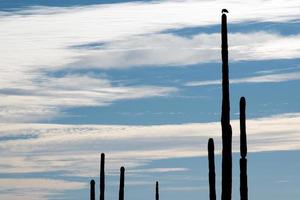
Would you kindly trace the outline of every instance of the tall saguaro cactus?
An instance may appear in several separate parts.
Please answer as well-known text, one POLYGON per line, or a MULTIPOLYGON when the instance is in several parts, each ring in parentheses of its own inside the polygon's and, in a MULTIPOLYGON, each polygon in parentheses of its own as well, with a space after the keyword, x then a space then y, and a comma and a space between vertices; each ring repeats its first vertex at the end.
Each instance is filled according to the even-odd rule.
POLYGON ((100 169, 100 200, 104 200, 105 194, 105 154, 103 153, 101 154, 100 169))
POLYGON ((119 200, 124 200, 124 188, 125 172, 125 168, 122 166, 120 169, 120 178, 119 193, 119 200))
POLYGON ((248 200, 248 193, 247 174, 247 157, 246 159, 247 153, 247 147, 246 128, 246 116, 245 112, 246 106, 246 101, 244 97, 241 97, 240 102, 240 152, 241 156, 240 161, 240 196, 241 200, 248 200))
POLYGON ((208 153, 209 171, 209 184, 210 200, 216 200, 216 196, 215 181, 215 169, 214 152, 214 141, 211 137, 208 141, 208 153))
POLYGON ((159 200, 159 184, 157 180, 156 185, 156 187, 155 200, 159 200))
POLYGON ((90 182, 90 200, 95 200, 95 182, 96 181, 92 180, 90 182))
POLYGON ((230 110, 229 87, 229 77, 228 56, 228 52, 227 29, 227 18, 226 13, 222 11, 223 12, 222 17, 221 33, 222 39, 222 112, 221 116, 222 136, 222 143, 223 147, 222 152, 222 193, 221 200, 231 200, 232 184, 232 131, 230 123, 230 110))

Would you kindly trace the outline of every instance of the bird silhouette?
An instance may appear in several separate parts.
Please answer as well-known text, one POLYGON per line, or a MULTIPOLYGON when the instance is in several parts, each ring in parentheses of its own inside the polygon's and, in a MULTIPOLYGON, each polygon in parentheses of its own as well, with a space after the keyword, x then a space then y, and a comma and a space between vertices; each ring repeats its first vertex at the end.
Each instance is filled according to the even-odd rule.
POLYGON ((227 9, 222 9, 222 13, 229 13, 227 9))

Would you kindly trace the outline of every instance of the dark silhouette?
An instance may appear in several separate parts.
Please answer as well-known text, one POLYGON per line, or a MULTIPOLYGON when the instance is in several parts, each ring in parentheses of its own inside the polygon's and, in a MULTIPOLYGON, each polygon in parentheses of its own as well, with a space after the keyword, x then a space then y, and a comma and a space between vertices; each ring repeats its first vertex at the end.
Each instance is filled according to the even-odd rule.
POLYGON ((227 29, 227 16, 223 12, 222 17, 221 33, 222 41, 222 112, 221 116, 222 136, 222 143, 223 147, 222 152, 222 191, 221 200, 231 200, 232 184, 232 131, 230 123, 230 110, 229 87, 229 81, 228 52, 227 29))
POLYGON ((156 185, 156 187, 155 200, 159 200, 159 183, 157 180, 156 185))
POLYGON ((208 154, 209 172, 209 186, 210 200, 216 200, 216 196, 215 181, 215 169, 214 152, 214 141, 211 137, 208 141, 208 154))
POLYGON ((101 154, 100 169, 100 200, 104 200, 105 194, 105 154, 103 153, 101 154))
POLYGON ((246 101, 244 97, 241 97, 240 102, 240 152, 241 156, 240 161, 240 194, 241 200, 248 200, 248 193, 247 174, 247 158, 246 160, 247 152, 247 147, 246 128, 246 117, 245 113, 246 105, 246 101))
POLYGON ((222 9, 222 13, 229 13, 227 9, 222 9))
POLYGON ((95 200, 95 182, 96 181, 92 180, 90 182, 90 200, 95 200))
MULTIPOLYGON (((227 25, 227 17, 225 13, 229 13, 226 9, 222 9, 222 16, 221 33, 222 41, 222 107, 221 116, 222 138, 222 187, 221 200, 231 200, 232 196, 232 128, 230 122, 230 107, 229 84, 228 50, 227 25)), ((241 156, 240 161, 240 192, 241 200, 248 200, 247 168, 247 149, 246 126, 246 116, 245 112, 246 106, 246 101, 244 97, 241 97, 240 102, 240 152, 241 156)), ((209 186, 210 200, 216 200, 216 186, 215 182, 216 178, 215 170, 214 149, 214 141, 211 137, 208 141, 208 148, 209 186)), ((104 200, 105 186, 105 154, 101 153, 100 170, 100 200, 104 200)), ((125 174, 125 168, 121 166, 120 171, 119 200, 124 200, 125 174)), ((90 186, 90 199, 95 200, 95 181, 91 179, 90 186)), ((155 200, 159 200, 159 181, 156 182, 155 200)))
POLYGON ((124 182, 125 176, 124 178, 125 168, 122 166, 120 169, 120 178, 119 193, 119 200, 124 200, 124 182))

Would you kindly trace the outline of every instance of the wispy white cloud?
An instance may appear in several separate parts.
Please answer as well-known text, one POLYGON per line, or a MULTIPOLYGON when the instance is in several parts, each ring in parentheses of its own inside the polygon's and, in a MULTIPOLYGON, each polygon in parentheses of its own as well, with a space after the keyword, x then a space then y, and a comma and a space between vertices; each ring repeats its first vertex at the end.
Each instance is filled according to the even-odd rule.
MULTIPOLYGON (((168 95, 177 89, 153 86, 116 86, 111 84, 111 80, 101 77, 91 77, 84 75, 67 75, 63 77, 50 77, 45 71, 67 70, 76 68, 87 69, 91 67, 103 69, 112 68, 123 68, 143 66, 183 65, 204 62, 219 61, 219 34, 200 34, 189 38, 181 37, 170 34, 156 34, 168 29, 219 24, 220 18, 220 11, 225 5, 230 11, 229 22, 264 21, 282 22, 299 19, 299 1, 292 0, 287 4, 280 0, 270 1, 256 0, 250 3, 226 1, 215 2, 205 1, 177 1, 145 2, 98 5, 66 8, 44 7, 39 7, 8 13, 0 12, 0 73, 1 97, 0 120, 14 122, 39 121, 62 114, 64 108, 89 105, 104 106, 118 100, 168 95), (97 48, 75 48, 75 46, 85 46, 92 43, 102 44, 97 48), (259 3, 260 9, 256 8, 259 3)), ((248 60, 299 57, 299 35, 285 36, 272 33, 260 32, 244 34, 230 34, 231 60, 248 60)))
MULTIPOLYGON (((220 10, 224 4, 229 8, 231 13, 230 22, 257 21, 283 21, 296 19, 300 18, 298 12, 299 2, 294 0, 290 2, 284 7, 281 0, 271 1, 265 1, 257 0, 252 3, 225 1, 216 2, 204 1, 186 1, 146 3, 131 3, 107 5, 65 8, 49 8, 45 7, 23 11, 10 15, 2 15, 0 18, 1 66, 8 68, 12 71, 24 72, 36 69, 47 67, 53 70, 74 62, 83 62, 82 58, 93 56, 94 51, 90 51, 70 48, 73 46, 97 42, 107 42, 127 40, 134 36, 158 32, 171 28, 180 28, 192 26, 201 26, 206 25, 219 24, 220 18, 220 10), (256 5, 260 5, 262 7, 258 10, 256 5), (24 16, 22 12, 27 12, 24 16)), ((277 38, 268 38, 269 44, 267 48, 262 45, 259 53, 263 55, 264 51, 268 48, 276 53, 279 48, 273 49, 278 44, 277 38)), ((286 47, 287 49, 298 48, 299 44, 292 42, 289 39, 285 41, 289 45, 281 45, 285 40, 280 41, 280 47, 286 47)), ((105 67, 109 66, 107 61, 99 59, 98 67, 105 67)), ((251 39, 264 41, 260 34, 259 37, 251 37, 251 39)), ((104 57, 108 53, 99 51, 100 56, 104 57)), ((275 54, 282 56, 284 51, 279 49, 281 53, 275 54)), ((148 48, 148 45, 142 44, 142 48, 148 48)), ((162 42, 169 38, 159 38, 162 42)), ((286 56, 291 56, 289 50, 286 56)), ((209 41, 215 41, 214 37, 209 41)), ((148 39, 149 43, 154 39, 148 39)), ((193 40, 189 42, 193 45, 193 40)), ((296 42, 300 39, 295 38, 296 42)), ((251 46, 252 42, 247 44, 251 46)), ((85 65, 89 65, 88 61, 85 65)), ((116 57, 119 57, 116 52, 116 57)))
POLYGON ((300 66, 295 66, 293 67, 288 67, 275 69, 265 70, 261 70, 254 73, 258 74, 271 74, 285 72, 287 71, 298 70, 300 69, 300 66))
MULTIPOLYGON (((137 36, 122 40, 101 45, 98 49, 87 50, 87 54, 79 57, 80 59, 70 65, 77 66, 82 66, 85 64, 91 67, 100 68, 118 68, 122 69, 130 67, 157 66, 172 66, 188 65, 200 63, 216 62, 220 62, 220 36, 218 32, 213 34, 198 34, 191 37, 184 37, 171 34, 157 34, 142 36, 137 36)), ((230 61, 256 60, 277 59, 297 58, 300 57, 300 35, 285 36, 274 33, 264 32, 252 32, 248 33, 237 33, 229 34, 230 52, 230 61)))
POLYGON ((149 168, 147 169, 135 169, 127 171, 127 172, 132 173, 159 173, 174 172, 182 172, 190 170, 186 168, 149 168))
POLYGON ((85 188, 87 184, 80 182, 75 182, 62 180, 50 179, 27 178, 25 179, 15 178, 9 179, 11 178, 0 178, 0 192, 1 190, 0 197, 2 199, 14 199, 18 200, 21 199, 28 200, 32 200, 49 199, 49 195, 54 195, 60 192, 68 190, 73 190, 85 188))
POLYGON ((86 184, 81 182, 74 182, 62 180, 50 179, 37 179, 33 178, 29 179, 18 179, 0 178, 0 182, 1 190, 5 190, 3 188, 12 189, 24 188, 25 185, 27 188, 35 189, 33 188, 43 189, 48 190, 46 189, 55 190, 64 190, 77 189, 84 188, 86 184))
MULTIPOLYGON (((201 123, 174 125, 139 126, 97 125, 69 125, 47 124, 0 124, 0 162, 5 164, 0 166, 0 173, 26 173, 45 172, 49 173, 60 171, 66 176, 73 176, 94 177, 98 176, 99 152, 106 152, 107 166, 107 175, 116 175, 121 165, 125 166, 129 174, 137 177, 146 173, 162 173, 185 172, 189 168, 151 168, 147 166, 151 161, 161 159, 171 159, 207 155, 207 141, 209 137, 215 138, 216 154, 221 153, 221 130, 219 121, 210 123, 201 123)), ((299 131, 300 113, 287 113, 281 115, 247 120, 248 151, 253 152, 291 150, 300 150, 300 136, 299 131)), ((87 183, 58 180, 27 178, 22 179, 18 178, 13 179, 5 178, 0 180, 1 192, 0 197, 4 199, 46 199, 51 195, 56 194, 64 190, 80 189, 89 187, 87 183)), ((233 120, 233 151, 237 152, 239 148, 239 120, 233 120)), ((127 185, 153 185, 152 181, 129 180, 127 185)), ((187 187, 182 190, 196 190, 201 188, 187 187)), ((173 190, 176 188, 170 187, 161 190, 173 190)), ((116 182, 109 182, 110 185, 116 185, 116 182)))
MULTIPOLYGON (((46 118, 54 117, 62 114, 62 110, 69 107, 88 106, 99 106, 108 105, 113 102, 118 100, 160 96, 164 96, 176 91, 176 88, 152 86, 113 86, 110 80, 102 77, 95 77, 81 74, 73 75, 68 75, 61 77, 49 77, 47 74, 40 72, 47 69, 24 68, 21 63, 14 69, 4 67, 0 73, 1 83, 1 96, 0 119, 3 121, 10 121, 14 122, 19 121, 40 121, 46 118)), ((181 37, 170 34, 157 34, 149 36, 137 36, 129 40, 124 40, 103 45, 100 49, 92 50, 87 50, 88 54, 84 56, 76 63, 72 64, 76 66, 81 66, 88 65, 91 67, 110 68, 111 67, 122 68, 147 65, 151 66, 196 64, 194 63, 216 61, 220 60, 219 43, 219 34, 201 34, 188 38, 181 37)), ((298 56, 300 53, 298 46, 300 46, 300 35, 286 37, 271 33, 261 32, 253 33, 243 34, 239 33, 230 35, 231 48, 230 53, 231 60, 256 59, 263 59, 280 58, 283 54, 283 58, 298 56), (287 49, 282 48, 283 45, 289 48, 287 49), (297 46, 292 47, 290 43, 297 46)), ((287 74, 269 75, 243 78, 231 80, 231 83, 278 82, 299 79, 299 73, 285 73, 287 74)), ((186 84, 189 86, 219 84, 218 80, 209 81, 191 82, 186 84)), ((66 65, 65 68, 71 68, 71 65, 66 65)))
MULTIPOLYGON (((36 172, 62 170, 66 171, 66 174, 74 174, 84 176, 94 176, 97 171, 99 152, 106 152, 107 154, 109 173, 114 173, 118 171, 120 165, 124 165, 130 170, 147 163, 152 160, 168 158, 199 156, 207 155, 206 144, 209 137, 215 138, 216 144, 216 150, 219 154, 221 146, 221 132, 219 123, 197 123, 195 124, 167 125, 143 126, 124 126, 84 125, 28 124, 1 124, 1 137, 5 138, 7 135, 16 137, 21 136, 19 140, 13 139, 3 139, 0 144, 1 154, 1 162, 7 164, 0 167, 0 172, 6 173, 11 172, 36 172), (26 133, 29 137, 25 137, 26 133)), ((298 133, 300 121, 300 113, 294 114, 287 114, 265 118, 251 119, 247 121, 247 127, 249 146, 249 151, 253 152, 287 150, 296 150, 300 149, 300 134, 298 133)), ((233 150, 238 152, 239 146, 239 124, 237 119, 232 122, 233 128, 233 150)))
MULTIPOLYGON (((96 42, 107 42, 125 40, 132 36, 142 35, 154 33, 172 28, 181 28, 193 26, 201 26, 219 24, 220 18, 220 11, 223 6, 227 7, 230 11, 230 22, 261 21, 266 21, 281 22, 291 20, 299 20, 299 2, 295 0, 291 0, 288 4, 281 0, 269 1, 256 0, 251 2, 221 1, 170 1, 143 3, 132 3, 64 8, 58 8, 40 7, 10 14, 4 13, 0 18, 1 65, 13 69, 21 65, 28 68, 42 68, 47 66, 53 69, 78 61, 87 54, 90 55, 89 51, 83 51, 76 49, 68 48, 75 45, 79 45, 96 42), (260 10, 256 7, 260 4, 260 10)), ((289 42, 289 46, 299 47, 299 45, 289 42)))
POLYGON ((21 81, 10 80, 12 83, 0 89, 1 100, 0 113, 0 117, 1 121, 12 122, 20 121, 27 122, 38 121, 46 118, 51 118, 62 114, 63 109, 71 107, 84 106, 102 106, 111 104, 113 102, 120 100, 160 96, 164 96, 176 91, 176 89, 171 87, 145 86, 113 86, 110 81, 104 78, 84 75, 68 75, 60 78, 54 77, 35 77, 30 84, 25 84, 21 81))
MULTIPOLYGON (((289 81, 300 80, 300 72, 291 72, 291 73, 271 74, 267 75, 263 75, 248 77, 233 79, 230 80, 230 84, 236 84, 255 83, 275 83, 289 81)), ((184 85, 189 86, 198 86, 217 85, 221 85, 221 80, 209 80, 207 81, 194 81, 188 82, 184 85)))
POLYGON ((197 186, 199 187, 191 186, 186 186, 184 187, 165 187, 160 190, 163 191, 199 191, 203 190, 207 191, 208 189, 208 187, 201 187, 197 186))

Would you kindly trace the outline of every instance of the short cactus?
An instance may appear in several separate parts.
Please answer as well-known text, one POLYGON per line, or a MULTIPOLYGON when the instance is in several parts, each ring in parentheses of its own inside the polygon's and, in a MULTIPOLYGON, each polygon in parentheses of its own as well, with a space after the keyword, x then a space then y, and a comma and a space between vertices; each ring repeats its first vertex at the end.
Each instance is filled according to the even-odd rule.
POLYGON ((92 180, 90 182, 90 200, 95 200, 95 182, 96 181, 92 180))
POLYGON ((125 173, 125 168, 122 166, 120 169, 120 178, 119 193, 119 200, 124 200, 124 189, 125 173))
POLYGON ((247 153, 247 147, 246 128, 246 117, 245 113, 246 105, 246 101, 244 97, 241 97, 240 102, 240 152, 241 156, 240 161, 240 194, 241 200, 248 200, 248 193, 247 174, 247 157, 246 159, 247 153))
POLYGON ((214 152, 214 141, 211 137, 208 141, 208 154, 209 172, 209 190, 210 200, 216 200, 216 196, 215 181, 215 169, 214 152))
POLYGON ((157 180, 156 185, 156 190, 155 199, 158 200, 159 200, 159 184, 157 180))
POLYGON ((101 154, 100 169, 100 200, 104 200, 105 194, 105 154, 103 153, 101 154))

